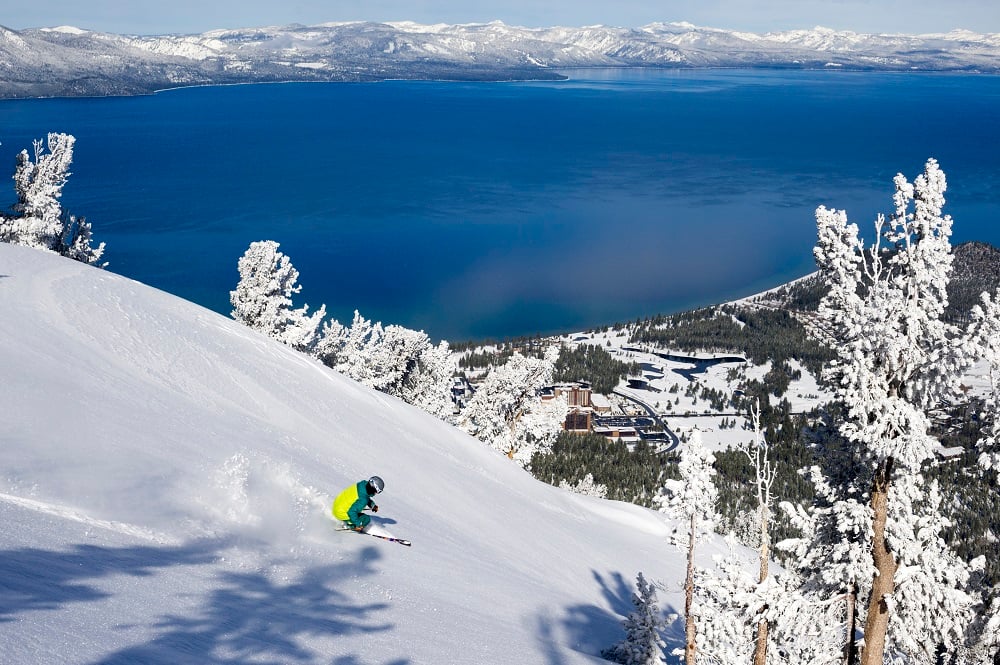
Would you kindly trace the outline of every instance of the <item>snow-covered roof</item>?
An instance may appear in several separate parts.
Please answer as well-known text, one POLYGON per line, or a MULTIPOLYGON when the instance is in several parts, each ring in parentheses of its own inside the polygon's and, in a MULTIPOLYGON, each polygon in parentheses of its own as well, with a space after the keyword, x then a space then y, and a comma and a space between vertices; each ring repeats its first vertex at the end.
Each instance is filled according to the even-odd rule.
POLYGON ((597 393, 591 393, 591 403, 594 408, 598 409, 602 409, 611 408, 612 404, 610 400, 607 396, 597 393))

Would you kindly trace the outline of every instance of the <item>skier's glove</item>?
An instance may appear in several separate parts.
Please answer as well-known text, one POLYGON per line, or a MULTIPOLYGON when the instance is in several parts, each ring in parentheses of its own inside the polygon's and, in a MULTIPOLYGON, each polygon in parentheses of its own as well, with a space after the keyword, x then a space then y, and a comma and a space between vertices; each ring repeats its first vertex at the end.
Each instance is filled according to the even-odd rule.
POLYGON ((372 512, 376 512, 377 513, 379 509, 377 505, 373 505, 372 510, 372 512))

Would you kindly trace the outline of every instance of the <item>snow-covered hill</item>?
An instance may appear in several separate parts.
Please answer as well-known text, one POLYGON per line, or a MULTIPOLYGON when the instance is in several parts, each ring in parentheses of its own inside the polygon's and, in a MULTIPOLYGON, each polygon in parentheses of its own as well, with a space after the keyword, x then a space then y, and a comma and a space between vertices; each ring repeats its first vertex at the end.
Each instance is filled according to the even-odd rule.
POLYGON ((125 278, 37 250, 0 243, 0 471, 0 661, 14 663, 439 663, 600 663, 599 651, 620 639, 637 571, 658 582, 663 609, 683 607, 678 591, 683 559, 666 541, 669 525, 661 515, 638 507, 570 494, 537 481, 502 455, 417 409, 353 383, 318 363, 217 314, 125 278), (387 481, 375 522, 415 544, 410 548, 351 533, 336 533, 327 512, 332 498, 341 488, 373 473, 387 481))
POLYGON ((821 28, 761 34, 700 27, 685 23, 655 23, 637 29, 601 26, 536 28, 508 26, 500 22, 452 25, 422 25, 410 22, 376 23, 353 22, 217 30, 198 35, 131 36, 92 32, 69 26, 15 31, 0 27, 0 98, 50 96, 137 94, 186 85, 271 81, 332 81, 435 78, 483 80, 559 78, 558 68, 613 66, 843 68, 903 71, 1000 71, 1000 35, 961 30, 927 35, 865 34, 821 28))

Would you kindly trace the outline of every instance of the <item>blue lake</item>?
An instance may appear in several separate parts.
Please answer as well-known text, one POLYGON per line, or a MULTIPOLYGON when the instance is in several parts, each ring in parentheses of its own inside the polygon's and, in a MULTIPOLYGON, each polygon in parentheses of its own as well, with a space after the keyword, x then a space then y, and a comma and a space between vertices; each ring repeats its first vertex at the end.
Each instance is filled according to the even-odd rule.
POLYGON ((425 330, 434 338, 451 340, 566 331, 714 303, 758 291, 812 271, 816 206, 844 208, 861 229, 870 229, 876 213, 890 211, 893 175, 901 171, 912 181, 930 156, 938 159, 949 180, 947 211, 955 218, 954 241, 979 240, 1000 244, 1000 76, 713 70, 587 70, 567 72, 570 81, 509 83, 388 82, 361 84, 289 84, 181 89, 146 97, 9 101, 0 103, 0 164, 14 165, 14 154, 51 130, 77 136, 76 157, 62 203, 92 221, 96 241, 106 241, 109 269, 228 314, 238 258, 252 240, 275 239, 301 274, 296 304, 325 305, 333 316, 347 322, 356 308, 369 318, 425 330))

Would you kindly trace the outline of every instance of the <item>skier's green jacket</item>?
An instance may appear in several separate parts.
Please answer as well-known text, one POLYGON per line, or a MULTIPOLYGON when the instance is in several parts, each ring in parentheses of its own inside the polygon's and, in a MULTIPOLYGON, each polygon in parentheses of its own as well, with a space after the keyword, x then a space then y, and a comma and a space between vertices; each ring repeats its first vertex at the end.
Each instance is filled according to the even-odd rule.
POLYGON ((368 480, 362 480, 347 488, 340 493, 333 502, 332 513, 335 518, 343 521, 353 528, 362 528, 368 525, 372 519, 368 515, 361 512, 367 508, 377 511, 377 507, 368 492, 368 480))

